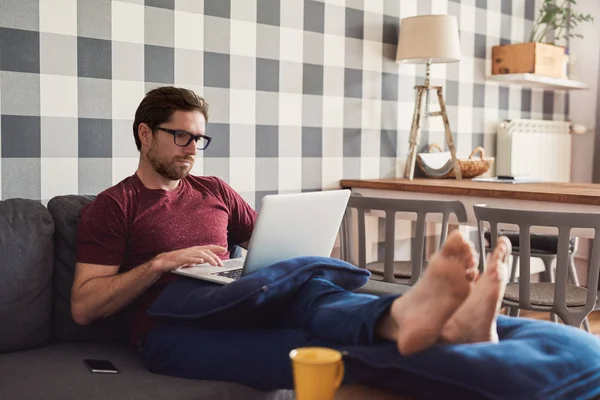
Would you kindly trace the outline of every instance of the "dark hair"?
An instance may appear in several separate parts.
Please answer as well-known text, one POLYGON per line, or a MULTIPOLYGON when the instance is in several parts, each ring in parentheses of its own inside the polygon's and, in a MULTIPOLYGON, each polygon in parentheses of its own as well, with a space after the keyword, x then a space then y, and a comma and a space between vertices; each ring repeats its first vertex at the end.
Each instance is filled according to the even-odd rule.
POLYGON ((140 123, 144 123, 153 128, 169 120, 174 112, 179 110, 184 111, 200 111, 208 122, 208 105, 204 99, 188 89, 167 86, 153 89, 148 92, 137 108, 133 125, 133 134, 138 151, 141 151, 141 143, 138 132, 140 123))

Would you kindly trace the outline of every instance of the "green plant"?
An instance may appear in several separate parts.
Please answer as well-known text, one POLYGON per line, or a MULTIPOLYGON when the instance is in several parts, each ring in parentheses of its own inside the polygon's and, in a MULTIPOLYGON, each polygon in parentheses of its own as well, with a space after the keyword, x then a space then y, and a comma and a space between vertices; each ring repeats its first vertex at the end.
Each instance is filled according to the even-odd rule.
POLYGON ((594 18, 588 14, 587 15, 575 13, 572 6, 577 5, 576 0, 564 0, 561 5, 557 5, 554 0, 545 0, 542 6, 532 29, 529 40, 531 42, 542 42, 554 44, 560 39, 575 38, 583 38, 583 36, 574 32, 575 27, 581 22, 593 22, 594 18), (553 38, 549 40, 548 35, 551 31, 554 33, 553 38))

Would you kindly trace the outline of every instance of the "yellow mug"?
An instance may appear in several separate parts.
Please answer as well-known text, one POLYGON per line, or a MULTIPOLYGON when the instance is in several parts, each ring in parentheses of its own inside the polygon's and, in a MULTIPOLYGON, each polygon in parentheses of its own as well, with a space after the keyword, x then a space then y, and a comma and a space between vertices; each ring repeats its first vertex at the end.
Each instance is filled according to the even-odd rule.
POLYGON ((305 347, 292 350, 289 355, 292 362, 296 400, 333 400, 337 389, 339 388, 344 376, 344 364, 342 359, 342 355, 339 351, 332 349, 320 347, 305 347))

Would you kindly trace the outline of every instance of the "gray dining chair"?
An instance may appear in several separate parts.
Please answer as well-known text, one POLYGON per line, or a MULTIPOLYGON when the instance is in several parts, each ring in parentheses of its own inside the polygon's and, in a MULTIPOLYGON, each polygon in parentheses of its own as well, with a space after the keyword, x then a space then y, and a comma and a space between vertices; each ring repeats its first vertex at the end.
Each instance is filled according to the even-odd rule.
MULTIPOLYGON (((537 234, 531 233, 531 257, 541 259, 544 265, 544 269, 542 279, 545 281, 553 281, 554 271, 554 265, 556 260, 558 249, 558 236, 551 234, 537 234)), ((519 247, 519 233, 508 230, 502 230, 499 233, 507 237, 510 241, 512 245, 512 253, 513 259, 509 281, 516 282, 518 261, 520 256, 519 247)), ((576 273, 575 257, 578 247, 578 237, 571 237, 569 243, 569 277, 575 285, 579 285, 576 273)), ((484 237, 489 244, 491 238, 491 231, 486 231, 484 237)), ((488 246, 487 251, 491 250, 488 246)))
MULTIPOLYGON (((600 236, 594 231, 591 256, 586 287, 579 286, 573 279, 569 282, 571 234, 571 229, 600 229, 600 214, 507 209, 478 204, 473 207, 478 226, 478 240, 480 249, 484 248, 485 224, 489 225, 491 248, 495 247, 501 224, 508 224, 518 227, 520 260, 519 265, 519 281, 507 283, 503 301, 503 306, 526 310, 549 312, 557 315, 566 324, 580 328, 587 319, 589 313, 600 308, 598 285, 598 276, 600 268, 600 236), (531 256, 531 227, 558 228, 556 267, 556 276, 553 282, 531 282, 530 264, 531 256)), ((485 252, 480 252, 481 256, 480 265, 485 268, 485 252)), ((584 323, 584 328, 589 331, 589 323, 584 323)))
POLYGON ((340 244, 341 258, 371 272, 374 279, 379 278, 380 282, 370 284, 379 287, 381 291, 390 290, 390 284, 401 285, 409 288, 418 281, 426 265, 424 255, 427 217, 431 214, 441 214, 441 233, 437 249, 439 249, 447 238, 450 217, 453 213, 460 224, 467 221, 466 209, 462 203, 458 201, 416 200, 370 197, 353 194, 350 198, 341 226, 340 235, 340 244), (367 248, 366 215, 374 210, 385 213, 384 255, 383 260, 367 262, 367 248), (409 213, 416 218, 415 233, 411 240, 411 261, 398 261, 394 259, 396 234, 395 236, 397 213, 409 213), (358 240, 358 262, 352 262, 353 242, 350 237, 352 232, 352 211, 356 209, 358 240))
MULTIPOLYGON (((558 236, 553 234, 538 234, 532 233, 530 236, 530 257, 539 259, 543 262, 544 270, 540 274, 540 281, 545 282, 555 282, 555 270, 556 260, 558 253, 558 236)), ((510 240, 512 247, 512 263, 508 282, 511 283, 517 282, 518 263, 520 256, 520 247, 519 232, 507 231, 502 230, 498 233, 505 236, 510 240)), ((578 237, 571 237, 569 242, 568 257, 569 266, 568 283, 579 286, 579 280, 577 274, 575 262, 575 257, 578 247, 578 237)), ((519 309, 516 307, 508 307, 508 315, 515 316, 519 316, 519 309)), ((488 229, 484 234, 486 242, 491 244, 491 233, 488 229)), ((584 327, 587 331, 591 331, 587 317, 584 321, 584 327)), ((556 314, 550 312, 550 317, 553 322, 557 322, 556 314)), ((491 246, 486 246, 486 253, 492 250, 491 246)))

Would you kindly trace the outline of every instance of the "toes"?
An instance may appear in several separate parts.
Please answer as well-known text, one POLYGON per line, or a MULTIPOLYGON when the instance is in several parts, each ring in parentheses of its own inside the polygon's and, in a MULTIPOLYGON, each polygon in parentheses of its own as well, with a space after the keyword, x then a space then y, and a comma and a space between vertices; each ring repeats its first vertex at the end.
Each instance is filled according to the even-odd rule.
POLYGON ((490 278, 492 282, 501 282, 505 281, 506 271, 502 263, 493 263, 488 267, 490 268, 486 269, 485 274, 486 275, 490 278))
POLYGON ((470 266, 475 266, 479 264, 479 253, 475 248, 474 246, 471 246, 471 251, 470 260, 472 265, 470 266))
POLYGON ((452 231, 448 236, 442 247, 442 252, 449 256, 460 256, 463 251, 464 240, 461 233, 458 231, 452 231))
POLYGON ((495 264, 494 267, 489 269, 488 272, 489 270, 488 276, 494 280, 497 281, 501 280, 500 279, 500 275, 499 271, 498 264, 495 264))
POLYGON ((452 231, 448 236, 442 247, 442 251, 446 256, 450 256, 459 258, 468 259, 472 258, 473 254, 476 254, 475 248, 473 243, 466 239, 464 235, 459 231, 452 231))
POLYGON ((465 261, 465 268, 468 269, 475 267, 479 264, 479 255, 472 242, 465 239, 463 248, 462 255, 465 261))
POLYGON ((488 255, 488 260, 484 274, 488 276, 495 281, 504 281, 507 274, 507 263, 506 261, 510 252, 509 250, 510 246, 509 244, 507 249, 506 243, 500 244, 500 240, 497 247, 495 248, 493 253, 488 255))
POLYGON ((476 268, 470 268, 466 270, 465 274, 467 281, 472 282, 476 281, 478 279, 479 275, 479 270, 476 268))
POLYGON ((508 273, 507 265, 504 261, 498 265, 496 269, 497 275, 497 279, 500 281, 505 282, 507 281, 508 273))
POLYGON ((499 237, 498 238, 497 245, 503 252, 502 256, 500 258, 502 262, 507 262, 508 260, 508 256, 511 254, 512 250, 512 246, 510 240, 505 236, 501 236, 499 237))
POLYGON ((499 236, 497 240, 496 246, 493 251, 489 259, 491 261, 506 263, 511 252, 511 244, 508 238, 504 236, 499 236))
POLYGON ((466 239, 463 245, 463 253, 465 257, 469 257, 473 255, 474 249, 474 248, 473 244, 469 241, 466 241, 466 239))

